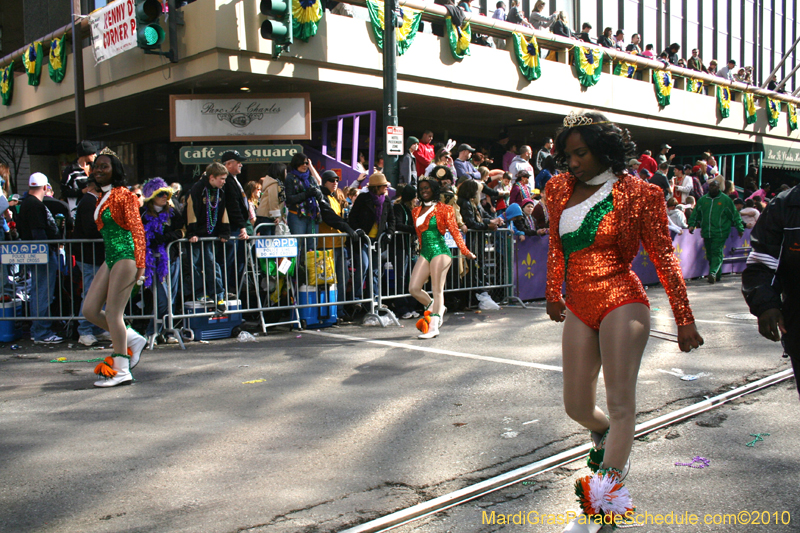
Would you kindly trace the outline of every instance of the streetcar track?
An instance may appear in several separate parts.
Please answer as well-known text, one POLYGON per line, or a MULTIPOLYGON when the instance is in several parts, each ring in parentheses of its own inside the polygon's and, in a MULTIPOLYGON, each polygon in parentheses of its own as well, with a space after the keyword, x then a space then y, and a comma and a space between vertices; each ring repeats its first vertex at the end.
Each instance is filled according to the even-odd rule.
MULTIPOLYGON (((455 507, 573 462, 587 456, 591 447, 588 443, 564 451, 549 457, 444 495, 394 512, 387 515, 347 529, 341 533, 375 533, 393 529, 455 507)), ((745 385, 636 425, 635 439, 703 413, 746 395, 787 380, 793 377, 793 369, 787 369, 745 385)))

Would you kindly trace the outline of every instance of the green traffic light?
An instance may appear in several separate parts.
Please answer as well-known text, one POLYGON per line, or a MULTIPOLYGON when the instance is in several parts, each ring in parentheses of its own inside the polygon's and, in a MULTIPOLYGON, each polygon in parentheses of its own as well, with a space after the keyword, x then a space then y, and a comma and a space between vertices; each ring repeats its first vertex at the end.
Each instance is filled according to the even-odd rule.
POLYGON ((163 15, 163 5, 161 1, 157 0, 144 0, 137 2, 135 11, 136 15, 137 29, 137 42, 138 46, 147 50, 158 47, 163 41, 165 37, 165 33, 159 22, 160 17, 163 15))

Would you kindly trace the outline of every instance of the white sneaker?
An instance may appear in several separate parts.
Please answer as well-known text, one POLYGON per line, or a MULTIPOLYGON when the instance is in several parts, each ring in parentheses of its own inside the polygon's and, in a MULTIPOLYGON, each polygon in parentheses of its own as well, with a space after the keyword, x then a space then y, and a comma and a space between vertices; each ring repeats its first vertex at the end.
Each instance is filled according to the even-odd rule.
POLYGON ((421 314, 416 311, 412 311, 412 318, 419 318, 421 314))
POLYGON ((105 331, 95 336, 96 340, 102 342, 111 341, 111 335, 109 332, 105 331))
POLYGON ((401 317, 401 319, 409 319, 414 318, 414 313, 409 311, 409 312, 404 313, 401 317))
POLYGON ((62 343, 64 339, 55 334, 52 334, 40 340, 33 340, 34 344, 57 344, 62 343))
POLYGON ((138 363, 142 352, 146 346, 147 342, 146 338, 142 336, 132 328, 127 328, 127 343, 128 355, 131 357, 130 362, 130 369, 133 369, 138 363))
POLYGON ((168 335, 166 338, 166 343, 169 344, 179 344, 179 342, 178 338, 173 335, 168 335))
POLYGON ((86 346, 92 346, 98 342, 98 340, 94 335, 90 334, 88 335, 80 335, 79 340, 78 339, 79 344, 86 346))
POLYGON ((109 378, 104 377, 94 383, 95 387, 103 388, 132 383, 133 378, 130 372, 130 361, 127 357, 112 356, 113 362, 112 368, 116 371, 116 375, 109 378))

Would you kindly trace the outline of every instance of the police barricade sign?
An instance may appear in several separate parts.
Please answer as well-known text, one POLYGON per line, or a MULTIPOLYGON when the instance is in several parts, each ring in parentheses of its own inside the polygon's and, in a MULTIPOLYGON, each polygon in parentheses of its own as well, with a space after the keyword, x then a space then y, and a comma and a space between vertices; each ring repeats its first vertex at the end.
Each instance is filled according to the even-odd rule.
POLYGON ((48 264, 48 251, 49 249, 47 244, 5 244, 0 246, 0 261, 4 264, 48 264))
MULTIPOLYGON (((449 231, 450 230, 447 230, 444 235, 445 242, 448 248, 458 248, 458 246, 455 240, 449 231)), ((462 237, 463 239, 463 235, 462 233, 462 237)))
POLYGON ((256 240, 256 258, 275 258, 296 257, 298 254, 298 242, 296 238, 276 238, 272 239, 260 239, 256 240))

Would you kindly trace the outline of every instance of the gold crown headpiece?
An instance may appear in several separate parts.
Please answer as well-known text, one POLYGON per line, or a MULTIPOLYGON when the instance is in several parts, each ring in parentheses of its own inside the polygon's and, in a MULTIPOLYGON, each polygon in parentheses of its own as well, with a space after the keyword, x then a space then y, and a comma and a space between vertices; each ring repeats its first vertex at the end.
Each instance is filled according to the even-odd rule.
POLYGON ((97 153, 98 156, 103 155, 112 156, 118 159, 119 159, 119 156, 113 151, 109 148, 108 147, 104 147, 101 151, 97 153))
POLYGON ((608 123, 611 121, 593 121, 593 119, 583 114, 579 115, 572 111, 563 119, 563 125, 565 128, 569 128, 581 126, 587 126, 593 124, 597 124, 608 123))

